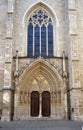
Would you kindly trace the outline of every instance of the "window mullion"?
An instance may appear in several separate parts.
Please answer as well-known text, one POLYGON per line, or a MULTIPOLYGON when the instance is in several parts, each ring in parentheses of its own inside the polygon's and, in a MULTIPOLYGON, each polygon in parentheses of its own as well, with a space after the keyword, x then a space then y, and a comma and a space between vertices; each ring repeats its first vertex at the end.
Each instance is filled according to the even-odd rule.
POLYGON ((46 53, 48 57, 48 27, 46 27, 46 53))
POLYGON ((33 57, 34 55, 35 48, 34 44, 34 40, 35 36, 34 31, 34 24, 33 27, 33 57))
POLYGON ((40 27, 40 57, 41 55, 41 25, 40 27))

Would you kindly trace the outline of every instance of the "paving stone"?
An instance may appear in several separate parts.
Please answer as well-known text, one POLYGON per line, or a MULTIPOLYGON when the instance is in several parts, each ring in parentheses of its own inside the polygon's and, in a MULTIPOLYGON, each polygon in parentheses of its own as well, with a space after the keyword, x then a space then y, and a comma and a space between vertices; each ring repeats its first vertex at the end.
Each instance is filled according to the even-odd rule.
POLYGON ((33 120, 29 121, 28 120, 24 121, 20 121, 6 122, 0 122, 0 126, 1 126, 0 130, 82 130, 82 127, 83 123, 81 122, 67 121, 63 121, 49 120, 51 121, 45 120, 33 120))

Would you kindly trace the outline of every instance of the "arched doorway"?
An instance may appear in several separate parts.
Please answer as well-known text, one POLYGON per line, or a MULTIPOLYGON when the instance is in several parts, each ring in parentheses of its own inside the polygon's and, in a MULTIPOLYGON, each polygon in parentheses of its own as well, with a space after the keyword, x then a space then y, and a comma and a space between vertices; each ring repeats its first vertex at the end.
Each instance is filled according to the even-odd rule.
POLYGON ((45 90, 42 94, 42 116, 48 117, 49 115, 50 117, 50 109, 51 111, 50 104, 50 92, 46 91, 45 90))
POLYGON ((38 59, 38 60, 32 63, 25 71, 22 75, 19 80, 19 82, 15 96, 15 116, 20 118, 21 119, 25 117, 27 118, 32 117, 37 117, 39 118, 43 116, 44 117, 52 117, 56 119, 64 119, 62 118, 66 117, 66 113, 64 104, 66 104, 66 99, 64 93, 64 88, 62 79, 54 67, 49 64, 49 62, 45 61, 42 59, 38 59), (19 93, 22 92, 23 94, 19 93), (62 88, 63 86, 63 90, 62 88))
POLYGON ((39 115, 39 92, 35 91, 34 90, 31 94, 31 116, 33 116, 34 117, 39 115))

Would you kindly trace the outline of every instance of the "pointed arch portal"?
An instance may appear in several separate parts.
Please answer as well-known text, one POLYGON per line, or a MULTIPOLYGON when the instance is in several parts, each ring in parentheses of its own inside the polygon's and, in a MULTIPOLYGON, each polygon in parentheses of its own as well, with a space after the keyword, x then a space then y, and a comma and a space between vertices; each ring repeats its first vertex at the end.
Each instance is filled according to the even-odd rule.
POLYGON ((34 117, 39 117, 37 118, 44 117, 52 117, 56 119, 62 119, 66 116, 65 114, 65 110, 64 103, 65 105, 63 86, 63 81, 61 77, 56 70, 49 62, 42 59, 37 59, 37 60, 33 62, 24 70, 23 74, 19 77, 19 81, 16 89, 15 104, 15 114, 20 118, 27 117, 25 118, 34 117), (19 114, 20 112, 20 116, 19 114))

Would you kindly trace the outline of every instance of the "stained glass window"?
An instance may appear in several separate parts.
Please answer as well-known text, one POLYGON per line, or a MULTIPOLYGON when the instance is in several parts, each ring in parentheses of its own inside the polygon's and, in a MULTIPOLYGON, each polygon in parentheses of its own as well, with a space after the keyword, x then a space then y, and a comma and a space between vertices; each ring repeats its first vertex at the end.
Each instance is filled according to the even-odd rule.
POLYGON ((38 56, 47 57, 53 57, 53 28, 52 17, 51 19, 47 12, 42 9, 38 9, 40 10, 37 10, 33 13, 31 15, 28 20, 28 27, 27 34, 28 32, 27 39, 27 56, 30 57, 40 57, 38 56))

